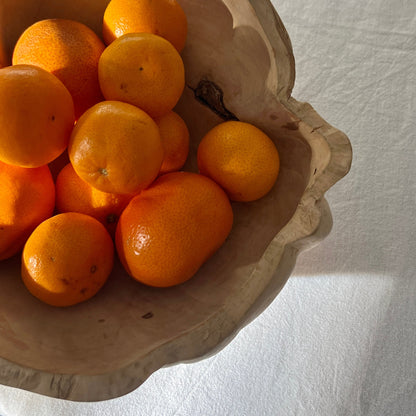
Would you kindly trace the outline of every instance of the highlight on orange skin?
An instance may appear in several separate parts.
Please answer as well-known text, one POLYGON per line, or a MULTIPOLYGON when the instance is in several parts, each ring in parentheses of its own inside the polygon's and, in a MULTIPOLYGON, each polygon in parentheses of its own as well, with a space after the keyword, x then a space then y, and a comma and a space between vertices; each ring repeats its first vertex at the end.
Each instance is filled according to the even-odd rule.
POLYGON ((118 38, 107 47, 99 59, 98 68, 99 83, 105 100, 114 100, 129 103, 138 107, 154 118, 160 117, 172 110, 178 102, 183 92, 185 85, 185 70, 182 58, 170 42, 159 36, 149 33, 128 33, 118 38))

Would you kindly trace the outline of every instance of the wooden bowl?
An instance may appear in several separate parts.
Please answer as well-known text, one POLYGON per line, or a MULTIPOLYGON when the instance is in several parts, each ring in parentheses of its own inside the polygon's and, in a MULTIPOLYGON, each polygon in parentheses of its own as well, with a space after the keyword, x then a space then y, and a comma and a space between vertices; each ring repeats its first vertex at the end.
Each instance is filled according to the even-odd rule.
MULTIPOLYGON (((60 309, 43 304, 29 294, 21 282, 19 256, 0 263, 0 383, 54 397, 79 401, 96 401, 118 397, 135 389, 153 372, 165 365, 198 359, 213 353, 227 344, 240 329, 259 314, 276 296, 287 280, 300 251, 310 247, 326 236, 332 225, 330 211, 323 196, 328 189, 348 172, 352 156, 349 138, 326 122, 307 104, 296 101, 291 95, 295 77, 295 67, 290 41, 281 21, 269 0, 180 0, 189 20, 188 42, 183 53, 186 69, 186 89, 177 109, 188 124, 193 139, 186 169, 196 171, 196 150, 199 140, 214 125, 226 119, 238 119, 250 122, 262 129, 274 140, 281 156, 281 171, 276 185, 266 197, 251 203, 234 203, 235 224, 227 242, 188 283, 169 289, 156 289, 143 286, 129 277, 118 263, 106 286, 93 299, 77 306, 60 309)), ((10 63, 11 52, 20 33, 33 22, 44 18, 63 17, 81 21, 101 34, 102 15, 109 0, 3 0, 0 5, 0 59, 3 64, 10 63)))

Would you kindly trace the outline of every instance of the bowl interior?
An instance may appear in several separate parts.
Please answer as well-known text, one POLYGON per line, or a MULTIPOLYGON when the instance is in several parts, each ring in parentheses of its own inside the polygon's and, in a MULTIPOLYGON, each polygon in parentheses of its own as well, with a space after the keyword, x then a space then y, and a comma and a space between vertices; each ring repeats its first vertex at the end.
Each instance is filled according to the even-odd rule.
MULTIPOLYGON (((311 149, 298 127, 298 121, 276 97, 278 91, 288 86, 279 84, 279 71, 273 51, 249 1, 181 0, 189 21, 188 41, 183 54, 186 70, 186 89, 176 109, 184 118, 190 129, 192 144, 185 170, 196 171, 196 149, 201 138, 211 127, 227 118, 236 118, 254 123, 265 131, 275 142, 281 156, 281 170, 277 183, 267 196, 256 202, 233 204, 235 219, 234 227, 226 243, 199 271, 190 281, 177 287, 168 289, 155 289, 143 286, 129 277, 118 262, 106 286, 92 300, 73 307, 58 309, 43 304, 29 294, 20 279, 20 255, 0 263, 0 347, 1 357, 19 365, 49 372, 92 375, 110 372, 127 365, 163 345, 198 327, 214 314, 221 313, 222 308, 253 278, 253 272, 271 241, 293 215, 309 181, 311 168, 311 149)), ((0 5, 0 49, 3 53, 3 62, 9 62, 13 46, 21 32, 34 21, 51 17, 63 17, 78 20, 88 25, 100 35, 102 18, 107 0, 38 1, 32 0, 3 0, 0 5)), ((282 56, 281 65, 291 66, 282 56)))

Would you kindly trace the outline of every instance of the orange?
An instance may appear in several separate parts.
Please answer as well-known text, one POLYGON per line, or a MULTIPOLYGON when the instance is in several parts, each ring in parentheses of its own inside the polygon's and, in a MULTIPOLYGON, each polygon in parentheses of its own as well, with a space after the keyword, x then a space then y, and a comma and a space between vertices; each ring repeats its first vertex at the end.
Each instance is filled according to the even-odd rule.
POLYGON ((117 38, 127 33, 135 33, 144 32, 156 34, 170 41, 179 52, 184 48, 187 34, 187 19, 184 11, 176 0, 112 0, 108 5, 104 13, 103 32, 104 41, 109 44, 117 38))
POLYGON ((161 176, 147 189, 132 199, 121 215, 116 232, 116 246, 119 257, 127 272, 135 279, 147 285, 158 287, 169 287, 185 282, 195 274, 204 262, 214 254, 224 242, 232 228, 233 214, 229 200, 224 191, 210 179, 199 174, 187 172, 173 172, 161 176))
POLYGON ((62 153, 67 146, 69 138, 74 122, 74 115, 73 102, 70 94, 64 85, 55 76, 40 68, 29 65, 16 65, 0 69, 0 160, 6 163, 26 167, 37 167, 48 164, 62 153))
POLYGON ((217 125, 204 136, 199 145, 197 155, 197 160, 200 173, 208 176, 221 186, 227 193, 231 200, 238 201, 252 201, 261 198, 271 190, 278 176, 280 164, 278 152, 274 143, 265 133, 251 124, 238 121, 229 121, 217 125))
POLYGON ((77 212, 86 214, 95 218, 103 224, 112 236, 114 236, 118 219, 122 212, 134 195, 127 195, 107 193, 98 190, 92 187, 78 176, 70 163, 62 169, 57 178, 56 183, 56 209, 60 212, 77 212))
POLYGON ((46 166, 35 168, 24 168, 10 165, 0 162, 0 260, 8 258, 12 256, 22 249, 26 240, 37 225, 52 215, 55 203, 55 188, 49 168, 46 166))
POLYGON ((181 57, 174 47, 166 40, 156 35, 145 33, 135 33, 121 36, 108 46, 100 57, 98 69, 100 86, 104 96, 108 100, 116 100, 126 102, 137 106, 153 117, 160 117, 173 109, 182 94, 185 83, 184 65, 181 57))
POLYGON ((50 72, 60 79, 70 92, 74 101, 76 119, 80 116, 85 110, 103 99, 98 82, 98 60, 105 47, 104 43, 100 39, 90 28, 79 22, 63 19, 46 19, 35 23, 26 29, 18 40, 15 46, 12 60, 13 64, 30 64, 38 66, 50 72))
POLYGON ((78 213, 65 213, 54 216, 43 222, 35 229, 28 239, 24 247, 22 257, 22 279, 28 290, 41 301, 54 306, 70 306, 84 301, 95 295, 104 284, 112 271, 114 256, 114 246, 111 238, 103 225, 92 217, 78 213))
POLYGON ((181 169, 185 163, 189 152, 189 132, 186 124, 182 118, 177 113, 170 111, 169 113, 155 120, 158 125, 164 150, 164 157, 160 171, 161 174, 181 169))
POLYGON ((163 150, 158 127, 149 115, 135 106, 125 103, 114 101, 106 101, 97 104, 85 112, 78 121, 71 136, 68 151, 70 160, 77 174, 96 189, 109 193, 131 194, 136 193, 148 186, 157 177, 163 158, 163 150))

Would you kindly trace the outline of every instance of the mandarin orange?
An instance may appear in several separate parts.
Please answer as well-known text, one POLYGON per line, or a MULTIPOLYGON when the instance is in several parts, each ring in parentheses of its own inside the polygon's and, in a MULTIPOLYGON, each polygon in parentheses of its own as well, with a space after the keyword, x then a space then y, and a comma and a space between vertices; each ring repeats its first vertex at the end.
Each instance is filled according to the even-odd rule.
POLYGON ((87 215, 78 213, 63 213, 50 218, 39 225, 29 237, 24 247, 22 255, 22 278, 25 285, 31 294, 47 304, 55 306, 70 306, 84 301, 95 295, 104 284, 112 271, 114 256, 114 248, 113 241, 103 225, 95 219, 87 215))
POLYGON ((139 108, 126 103, 115 101, 105 101, 95 105, 84 113, 78 121, 72 133, 68 148, 69 158, 77 174, 94 188, 108 193, 131 194, 136 193, 148 186, 158 175, 163 158, 163 150, 158 127, 151 117, 139 108))
POLYGON ((147 189, 132 199, 121 215, 116 232, 116 246, 119 257, 127 272, 135 279, 147 285, 158 287, 169 287, 185 282, 195 274, 204 262, 214 254, 224 242, 231 230, 233 221, 233 212, 228 198, 224 191, 212 180, 199 174, 187 172, 173 172, 161 176, 147 189))
POLYGON ((174 47, 166 40, 159 36, 147 33, 133 33, 121 36, 108 46, 100 57, 98 68, 100 86, 104 96, 108 100, 115 100, 130 103, 142 109, 152 117, 159 117, 169 112, 177 103, 182 94, 185 84, 185 76, 184 65, 181 57, 174 47))
POLYGON ((252 124, 239 121, 228 121, 217 125, 204 136, 199 145, 197 155, 197 160, 200 173, 210 177, 226 191, 231 200, 238 201, 251 201, 259 199, 268 193, 275 183, 279 173, 280 161, 277 149, 273 141, 263 132, 252 124))
POLYGON ((24 167, 38 167, 47 164, 59 156, 66 148, 74 123, 74 110, 72 97, 64 85, 52 74, 38 67, 30 65, 16 65, 0 69, 0 160, 6 163, 24 167))

